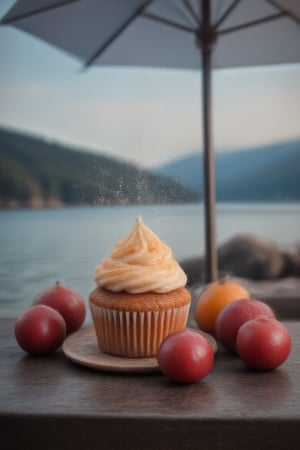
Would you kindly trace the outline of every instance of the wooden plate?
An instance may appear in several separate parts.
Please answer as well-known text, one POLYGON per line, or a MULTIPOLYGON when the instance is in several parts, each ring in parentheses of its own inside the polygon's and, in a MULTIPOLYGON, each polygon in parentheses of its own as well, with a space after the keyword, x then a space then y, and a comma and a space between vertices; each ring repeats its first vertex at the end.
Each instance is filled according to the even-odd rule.
MULTIPOLYGON (((140 373, 155 372, 159 371, 158 363, 156 357, 144 358, 124 358, 102 353, 98 345, 95 332, 93 327, 88 328, 83 328, 72 334, 67 337, 63 344, 63 351, 66 357, 79 364, 85 366, 98 370, 123 373, 140 373)), ((217 349, 217 344, 214 338, 208 334, 197 330, 192 330, 199 332, 207 338, 211 344, 215 353, 217 349)))

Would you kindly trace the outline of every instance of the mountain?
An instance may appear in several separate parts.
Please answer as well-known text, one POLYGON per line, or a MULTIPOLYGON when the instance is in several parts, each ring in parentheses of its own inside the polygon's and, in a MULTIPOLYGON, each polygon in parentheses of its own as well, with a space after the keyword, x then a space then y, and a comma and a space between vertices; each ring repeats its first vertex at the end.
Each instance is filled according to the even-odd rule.
POLYGON ((0 207, 19 206, 55 206, 63 204, 133 204, 174 203, 198 201, 201 197, 195 191, 170 178, 149 172, 128 162, 101 154, 96 154, 86 151, 81 151, 34 136, 11 130, 0 128, 0 207))
MULTIPOLYGON (((300 201, 300 140, 296 140, 258 147, 216 154, 215 162, 216 166, 216 195, 218 201, 300 201)), ((203 155, 199 153, 194 153, 182 158, 171 161, 154 169, 154 173, 170 177, 190 188, 197 190, 198 194, 203 195, 203 178, 202 174, 203 160, 203 155)))

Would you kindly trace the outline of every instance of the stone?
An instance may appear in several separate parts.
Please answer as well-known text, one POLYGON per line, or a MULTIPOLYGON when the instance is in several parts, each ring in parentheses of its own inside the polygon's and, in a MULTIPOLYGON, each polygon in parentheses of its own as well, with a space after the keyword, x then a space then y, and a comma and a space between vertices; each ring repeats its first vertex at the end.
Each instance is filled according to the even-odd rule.
MULTIPOLYGON (((218 270, 219 278, 225 275, 229 275, 256 280, 269 279, 275 279, 284 276, 300 276, 300 245, 295 247, 288 252, 282 252, 273 244, 257 237, 250 235, 237 235, 218 248, 218 270)), ((204 258, 200 257, 194 257, 183 260, 179 263, 187 275, 188 279, 188 285, 204 281, 204 258)))
MULTIPOLYGON (((249 292, 251 297, 262 301, 268 304, 273 310, 279 320, 300 320, 300 277, 290 277, 267 280, 254 280, 243 278, 233 277, 233 279, 245 288, 249 292)), ((191 294, 192 300, 189 317, 189 326, 197 327, 194 317, 195 308, 199 298, 206 286, 202 282, 189 286, 188 288, 191 294)))
POLYGON ((221 246, 218 251, 219 269, 223 272, 240 277, 244 277, 257 280, 262 279, 272 279, 280 277, 283 271, 284 265, 284 259, 281 253, 276 246, 257 237, 250 235, 237 235, 221 246))
POLYGON ((186 274, 188 279, 187 283, 188 285, 192 285, 200 281, 204 281, 204 267, 203 258, 199 257, 195 257, 193 258, 189 258, 180 262, 180 265, 186 274))
POLYGON ((283 276, 293 276, 300 277, 300 244, 296 244, 282 252, 282 256, 284 261, 283 276))

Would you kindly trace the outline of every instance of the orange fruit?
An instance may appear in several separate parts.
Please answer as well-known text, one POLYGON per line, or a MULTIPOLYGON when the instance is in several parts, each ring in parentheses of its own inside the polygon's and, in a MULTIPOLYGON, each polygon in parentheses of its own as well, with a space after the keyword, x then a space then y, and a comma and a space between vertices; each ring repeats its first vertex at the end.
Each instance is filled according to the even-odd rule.
POLYGON ((201 329, 210 333, 215 334, 215 323, 218 315, 226 305, 236 300, 244 298, 250 298, 250 295, 247 290, 235 281, 231 280, 228 276, 224 278, 209 284, 200 296, 196 304, 195 313, 195 319, 198 325, 201 329))

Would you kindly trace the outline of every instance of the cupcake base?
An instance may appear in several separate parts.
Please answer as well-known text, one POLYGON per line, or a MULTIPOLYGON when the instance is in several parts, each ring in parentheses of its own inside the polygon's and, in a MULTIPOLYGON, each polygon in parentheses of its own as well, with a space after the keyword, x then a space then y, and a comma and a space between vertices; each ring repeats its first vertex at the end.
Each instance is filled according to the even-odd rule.
POLYGON ((146 293, 140 294, 114 293, 98 287, 89 295, 90 307, 99 346, 102 352, 117 356, 135 358, 156 356, 160 345, 164 338, 172 332, 183 330, 186 326, 190 304, 190 294, 184 287, 166 294, 146 293))

